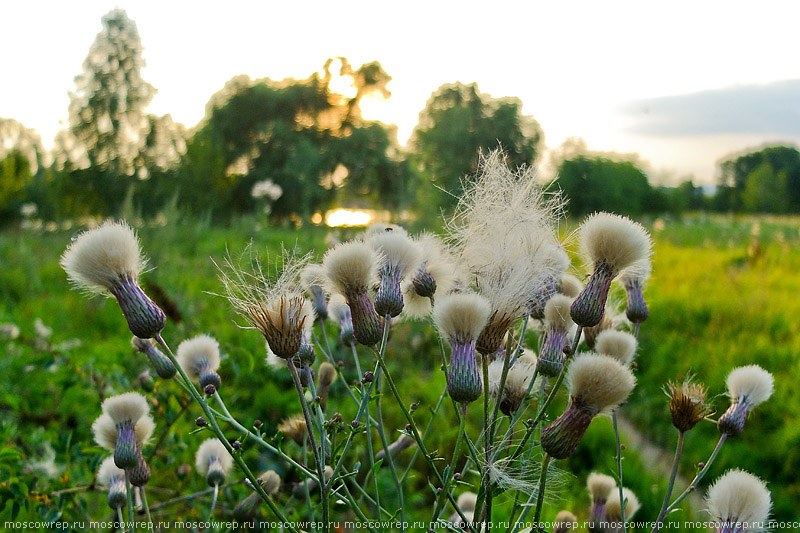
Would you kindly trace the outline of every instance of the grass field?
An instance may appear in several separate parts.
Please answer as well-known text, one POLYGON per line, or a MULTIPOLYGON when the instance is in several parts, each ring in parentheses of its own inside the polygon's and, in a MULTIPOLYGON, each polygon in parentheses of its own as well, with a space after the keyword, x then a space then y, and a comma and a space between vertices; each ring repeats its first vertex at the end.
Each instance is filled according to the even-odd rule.
MULTIPOLYGON (((777 520, 797 519, 796 501, 800 501, 800 399, 793 384, 800 382, 800 298, 799 219, 693 217, 651 222, 656 242, 653 277, 646 291, 651 313, 641 330, 637 388, 622 412, 643 437, 670 457, 678 432, 670 425, 663 385, 692 373, 709 388, 717 413, 726 410, 725 377, 734 366, 757 363, 775 375, 775 395, 751 415, 743 435, 726 443, 706 481, 713 480, 729 468, 742 467, 769 482, 777 520)), ((0 412, 0 522, 13 519, 110 519, 104 496, 89 489, 63 493, 53 492, 89 487, 104 452, 92 442, 90 427, 103 397, 141 386, 146 361, 130 347, 130 336, 114 300, 89 298, 70 290, 57 260, 77 229, 7 231, 0 234, 0 323, 18 326, 17 338, 0 337, 5 354, 0 359, 0 412)), ((264 420, 263 434, 273 436, 280 420, 299 410, 288 375, 265 367, 263 337, 238 328, 228 303, 214 294, 222 290, 210 258, 223 259, 228 248, 234 254, 251 242, 277 256, 281 243, 322 254, 329 231, 319 227, 274 228, 249 218, 223 228, 195 221, 140 228, 138 233, 154 269, 144 276, 151 292, 159 288, 173 301, 184 320, 169 320, 164 337, 172 344, 202 331, 216 336, 225 354, 220 372, 226 401, 245 426, 257 418, 264 420)), ((151 498, 157 501, 203 489, 206 482, 194 472, 181 474, 183 464, 193 465, 194 448, 206 435, 190 435, 197 408, 184 409, 178 387, 156 380, 153 392, 158 440, 166 424, 173 423, 152 459, 151 498)), ((408 401, 420 401, 419 418, 425 425, 444 385, 438 340, 428 323, 403 323, 394 331, 389 354, 402 390, 412 391, 408 401)), ((550 519, 564 507, 585 518, 588 499, 584 487, 586 474, 593 469, 608 472, 613 468, 614 439, 609 419, 596 419, 575 455, 558 466, 564 470, 560 498, 548 503, 543 518, 550 519)), ((643 506, 637 518, 650 521, 656 517, 667 481, 650 456, 631 449, 625 451, 625 481, 641 498, 643 506)), ((696 463, 706 460, 719 435, 713 423, 702 423, 688 435, 681 475, 691 479, 696 463)), ((406 506, 420 521, 429 518, 432 497, 421 460, 412 474, 406 506)), ((457 433, 449 402, 444 403, 429 445, 448 457, 457 433)), ((283 474, 286 466, 246 445, 245 457, 260 469, 275 468, 283 474)), ((346 421, 356 413, 340 384, 332 392, 346 421)), ((163 519, 202 518, 204 511, 176 505, 163 519)), ((243 486, 228 488, 221 498, 223 512, 247 493, 243 486)), ((405 425, 388 399, 385 416, 390 432, 405 425)), ((348 362, 342 371, 349 382, 357 376, 346 353, 337 348, 336 357, 348 362)), ((287 496, 282 503, 302 514, 305 503, 287 496)), ((393 491, 388 475, 380 474, 379 481, 389 500, 393 491)), ((704 518, 700 512, 674 514, 675 521, 704 518)), ((498 517, 512 501, 502 494, 498 500, 498 517)), ((481 418, 477 408, 469 415, 476 429, 481 418)), ((465 481, 477 485, 477 477, 465 475, 465 481)), ((372 360, 364 352, 361 363, 372 360)))

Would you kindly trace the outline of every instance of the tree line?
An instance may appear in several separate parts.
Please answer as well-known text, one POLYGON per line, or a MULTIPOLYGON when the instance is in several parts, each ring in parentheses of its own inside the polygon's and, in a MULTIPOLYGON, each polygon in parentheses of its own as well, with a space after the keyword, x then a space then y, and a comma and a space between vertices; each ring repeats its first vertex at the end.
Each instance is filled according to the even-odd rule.
MULTIPOLYGON (((377 61, 356 67, 343 58, 328 59, 321 71, 301 80, 252 80, 246 76, 236 76, 209 100, 203 120, 189 132, 168 115, 156 116, 146 112, 156 89, 142 78, 142 44, 135 24, 120 8, 107 13, 70 94, 69 126, 58 134, 49 160, 36 133, 11 119, 0 119, 0 223, 34 215, 47 221, 87 216, 113 216, 131 206, 144 216, 152 216, 168 206, 183 212, 223 220, 242 213, 265 212, 278 219, 303 218, 337 205, 414 210, 424 217, 452 207, 461 191, 462 180, 475 172, 481 153, 502 145, 511 165, 533 165, 541 155, 544 134, 535 119, 522 113, 522 102, 516 98, 496 98, 480 92, 477 84, 451 83, 436 89, 425 106, 407 148, 399 147, 395 128, 362 117, 360 103, 368 95, 390 96, 387 86, 392 78, 377 61), (332 89, 332 80, 343 77, 353 85, 347 96, 332 89)), ((724 160, 715 194, 708 195, 688 179, 676 187, 653 187, 638 162, 582 151, 557 161, 557 177, 549 186, 563 190, 569 200, 569 213, 576 216, 602 209, 632 215, 702 209, 784 213, 800 211, 800 154, 795 147, 774 146, 724 160)))

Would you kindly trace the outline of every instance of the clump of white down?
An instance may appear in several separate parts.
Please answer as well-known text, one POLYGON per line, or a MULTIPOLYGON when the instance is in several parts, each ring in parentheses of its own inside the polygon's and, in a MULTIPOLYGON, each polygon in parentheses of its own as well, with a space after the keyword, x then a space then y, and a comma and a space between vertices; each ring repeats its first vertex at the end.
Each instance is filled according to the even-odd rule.
POLYGON ((193 378, 198 378, 205 367, 215 371, 219 368, 220 362, 220 357, 219 344, 212 336, 201 334, 190 339, 186 339, 179 344, 176 351, 176 358, 180 366, 193 378))
POLYGON ((368 243, 357 241, 352 241, 337 245, 326 252, 322 263, 326 273, 326 290, 330 293, 346 294, 365 291, 372 287, 378 280, 377 271, 382 258, 368 243))
MULTIPOLYGON (((622 512, 619 491, 614 489, 610 495, 606 507, 606 515, 608 520, 622 520, 622 512)), ((639 500, 631 490, 623 487, 622 494, 623 498, 626 502, 625 511, 626 520, 632 518, 641 507, 639 500)))
POLYGON ((772 375, 768 371, 757 365, 748 365, 750 366, 739 367, 731 371, 728 376, 726 382, 730 397, 735 400, 741 398, 745 398, 750 405, 756 406, 765 401, 772 395, 774 388, 774 380, 772 375))
POLYGON ((613 477, 595 472, 591 472, 587 479, 587 486, 593 502, 607 502, 612 491, 617 488, 616 481, 613 477))
POLYGON ((442 336, 450 339, 455 338, 467 341, 476 339, 485 326, 489 318, 490 308, 487 299, 476 293, 455 293, 443 297, 435 304, 433 312, 433 319, 442 336))
POLYGON ((233 459, 223 444, 217 438, 208 438, 198 447, 195 458, 195 465, 198 472, 204 475, 208 472, 210 465, 218 461, 221 467, 223 473, 227 473, 232 465, 233 459))
POLYGON ((579 279, 573 275, 565 272, 561 279, 561 293, 573 299, 577 297, 583 289, 583 285, 579 279))
POLYGON ((764 482, 757 477, 745 471, 735 469, 727 472, 721 477, 709 488, 706 499, 709 512, 713 518, 722 522, 742 522, 746 531, 765 531, 771 507, 771 495, 764 482))
POLYGON ((367 241, 384 259, 382 267, 396 269, 400 279, 405 278, 413 269, 417 267, 420 261, 420 251, 408 235, 400 232, 392 231, 377 234, 368 238, 367 241))
MULTIPOLYGON (((114 451, 118 436, 117 424, 110 416, 104 413, 97 418, 92 425, 92 430, 95 442, 100 446, 110 451, 114 451)), ((136 444, 141 448, 147 443, 155 428, 155 423, 150 415, 145 415, 138 419, 134 425, 134 431, 136 444)))
POLYGON ((628 396, 635 386, 636 380, 629 368, 611 356, 592 354, 585 354, 576 357, 567 369, 566 380, 571 397, 583 406, 590 407, 598 412, 616 407, 626 400, 628 396))
POLYGON ((599 333, 595 342, 595 352, 613 357, 625 365, 629 365, 632 361, 635 355, 637 348, 637 340, 633 335, 627 332, 612 329, 608 329, 599 333))
POLYGON ((147 263, 142 256, 139 242, 133 230, 124 222, 106 222, 97 228, 81 233, 71 244, 61 257, 60 264, 67 273, 70 281, 82 289, 94 293, 106 293, 122 279, 137 279, 147 263))
POLYGON ((592 265, 599 262, 604 261, 613 271, 615 275, 639 261, 649 258, 652 252, 652 241, 648 233, 641 224, 619 215, 601 212, 590 215, 582 224, 578 231, 580 248, 587 257, 592 265))
POLYGON ((302 268, 299 273, 299 278, 301 286, 306 290, 310 292, 312 287, 323 287, 326 279, 325 270, 320 264, 308 264, 302 268))
POLYGON ((464 193, 457 207, 455 216, 448 223, 448 231, 465 270, 474 279, 478 290, 489 299, 493 313, 499 318, 517 319, 523 316, 531 304, 541 297, 542 288, 554 279, 559 279, 563 273, 564 264, 555 230, 563 205, 562 196, 545 192, 540 185, 532 168, 522 167, 515 171, 508 168, 504 154, 496 149, 482 160, 478 174, 474 180, 464 184, 464 193))
POLYGON ((652 264, 650 254, 648 256, 635 262, 623 270, 619 276, 619 280, 623 285, 630 282, 637 282, 642 285, 649 279, 652 268, 652 264))
POLYGON ((563 331, 569 330, 573 325, 570 313, 570 309, 573 299, 563 294, 554 294, 547 302, 544 309, 545 325, 546 329, 553 329, 563 331))
MULTIPOLYGON (((529 350, 525 349, 508 370, 505 385, 505 391, 511 395, 520 397, 526 393, 535 372, 537 363, 536 356, 529 350)), ((500 384, 504 363, 503 359, 495 359, 489 364, 488 371, 488 381, 490 389, 490 394, 494 397, 498 397, 500 384)))
POLYGON ((113 456, 108 456, 101 464, 97 473, 97 482, 100 486, 109 487, 114 483, 118 481, 124 481, 125 477, 125 471, 115 465, 113 456))
MULTIPOLYGON (((419 267, 424 269, 436 282, 436 289, 434 295, 435 300, 450 292, 465 277, 461 274, 460 267, 448 246, 439 238, 433 234, 423 233, 414 240, 420 252, 420 263, 419 267)), ((429 298, 418 295, 415 290, 411 281, 414 275, 413 271, 403 285, 403 293, 406 313, 411 317, 422 318, 428 315, 432 308, 429 298)))

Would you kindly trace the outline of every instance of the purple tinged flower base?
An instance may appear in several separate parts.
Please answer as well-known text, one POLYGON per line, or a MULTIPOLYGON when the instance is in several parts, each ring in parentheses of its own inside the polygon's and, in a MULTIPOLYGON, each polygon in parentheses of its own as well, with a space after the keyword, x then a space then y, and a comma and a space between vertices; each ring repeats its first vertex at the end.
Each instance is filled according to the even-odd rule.
POLYGON ((430 298, 435 294, 437 286, 436 281, 431 274, 421 267, 416 272, 412 280, 412 284, 416 293, 420 296, 430 298))
POLYGON ((372 347, 379 343, 382 337, 382 321, 376 312, 369 298, 368 292, 363 292, 347 294, 346 299, 351 311, 353 324, 353 334, 357 342, 364 345, 372 347))
POLYGON ((376 294, 374 307, 376 312, 382 317, 388 315, 395 317, 401 313, 404 305, 400 284, 400 279, 399 272, 393 268, 388 268, 381 271, 379 288, 376 294))
POLYGON ((743 399, 742 400, 736 399, 731 405, 725 413, 718 419, 718 427, 721 433, 726 434, 733 437, 738 436, 743 432, 748 414, 751 407, 749 403, 743 399))
POLYGON ((627 296, 626 315, 629 320, 633 323, 640 323, 645 321, 649 315, 649 311, 643 294, 641 281, 636 280, 625 283, 625 287, 627 296))
POLYGON ((606 501, 601 502, 594 502, 591 508, 590 519, 587 528, 590 533, 601 533, 604 531, 600 523, 606 522, 606 501))
POLYGON ((596 413, 594 411, 579 407, 573 402, 565 412, 543 430, 541 438, 542 449, 555 459, 565 459, 573 454, 596 413))
POLYGON ((135 439, 135 434, 133 424, 129 421, 116 425, 118 434, 114 454, 114 462, 118 468, 125 469, 129 469, 133 468, 138 464, 139 456, 135 439))
POLYGON ((323 289, 318 286, 312 286, 310 289, 312 296, 312 307, 318 319, 323 320, 327 318, 328 314, 326 295, 323 289))
POLYGON ((537 368, 540 374, 550 377, 557 377, 563 369, 566 358, 563 349, 567 342, 567 335, 566 331, 560 330, 549 330, 546 334, 545 341, 538 357, 537 368))
POLYGON ((469 403, 476 400, 481 396, 483 388, 480 371, 478 367, 474 341, 464 343, 451 340, 452 353, 448 371, 447 390, 452 399, 460 403, 469 403))
POLYGON ((134 335, 143 339, 149 339, 158 336, 165 326, 166 320, 166 315, 144 292, 133 279, 125 278, 109 290, 115 296, 126 319, 130 330, 134 335))
POLYGON ((108 488, 107 503, 111 509, 115 509, 120 508, 125 506, 127 502, 127 498, 124 477, 115 475, 110 483, 108 488))
POLYGON ((132 485, 139 487, 146 485, 151 476, 151 472, 149 466, 146 462, 141 453, 141 450, 137 447, 138 462, 136 466, 128 471, 129 478, 132 485))
POLYGON ((610 287, 616 274, 605 262, 601 261, 595 264, 595 269, 589 281, 572 304, 570 311, 573 321, 581 327, 591 327, 599 324, 603 317, 610 287))

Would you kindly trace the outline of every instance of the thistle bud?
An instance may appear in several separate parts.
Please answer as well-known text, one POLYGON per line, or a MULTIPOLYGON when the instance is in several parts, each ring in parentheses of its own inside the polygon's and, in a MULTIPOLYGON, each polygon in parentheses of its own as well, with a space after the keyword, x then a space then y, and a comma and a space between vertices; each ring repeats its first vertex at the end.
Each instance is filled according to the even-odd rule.
POLYGON ((563 510, 558 513, 554 521, 553 533, 566 533, 577 529, 578 525, 577 517, 571 512, 563 510))
POLYGON ((570 315, 570 306, 572 302, 569 297, 562 295, 553 295, 544 307, 543 313, 545 320, 545 340, 539 353, 537 365, 540 374, 550 377, 557 377, 561 372, 565 362, 564 348, 567 344, 568 332, 573 325, 570 315))
POLYGON ((131 228, 124 222, 109 222, 89 231, 83 232, 73 241, 61 257, 60 263, 72 283, 89 292, 112 295, 116 298, 131 331, 136 336, 142 338, 152 338, 158 336, 163 329, 166 321, 166 315, 144 292, 138 285, 138 277, 146 265, 146 261, 142 257, 138 239, 131 228))
POLYGON ((627 298, 626 313, 627 318, 634 324, 639 324, 647 319, 649 315, 649 311, 643 293, 643 288, 645 283, 649 277, 651 269, 651 261, 649 255, 624 270, 620 276, 620 281, 625 289, 627 298))
POLYGON ((167 379, 171 379, 178 372, 170 359, 157 348, 150 339, 144 339, 134 336, 132 339, 132 345, 140 352, 146 355, 149 361, 160 378, 167 379))
POLYGON ((420 252, 405 232, 391 232, 383 232, 368 238, 368 242, 383 258, 378 267, 379 286, 375 299, 375 310, 382 317, 388 316, 397 317, 403 309, 404 303, 400 285, 406 275, 420 263, 420 252))
POLYGON ((143 456, 140 448, 137 447, 137 465, 128 471, 131 484, 137 487, 141 487, 147 484, 151 476, 150 468, 143 456))
POLYGON ((338 374, 334 366, 327 362, 323 362, 320 366, 317 392, 320 398, 320 406, 323 411, 325 411, 327 404, 330 386, 338 376, 338 374))
POLYGON ((307 430, 307 425, 303 414, 296 414, 282 421, 278 427, 278 431, 291 438, 296 443, 301 446, 306 438, 307 430))

